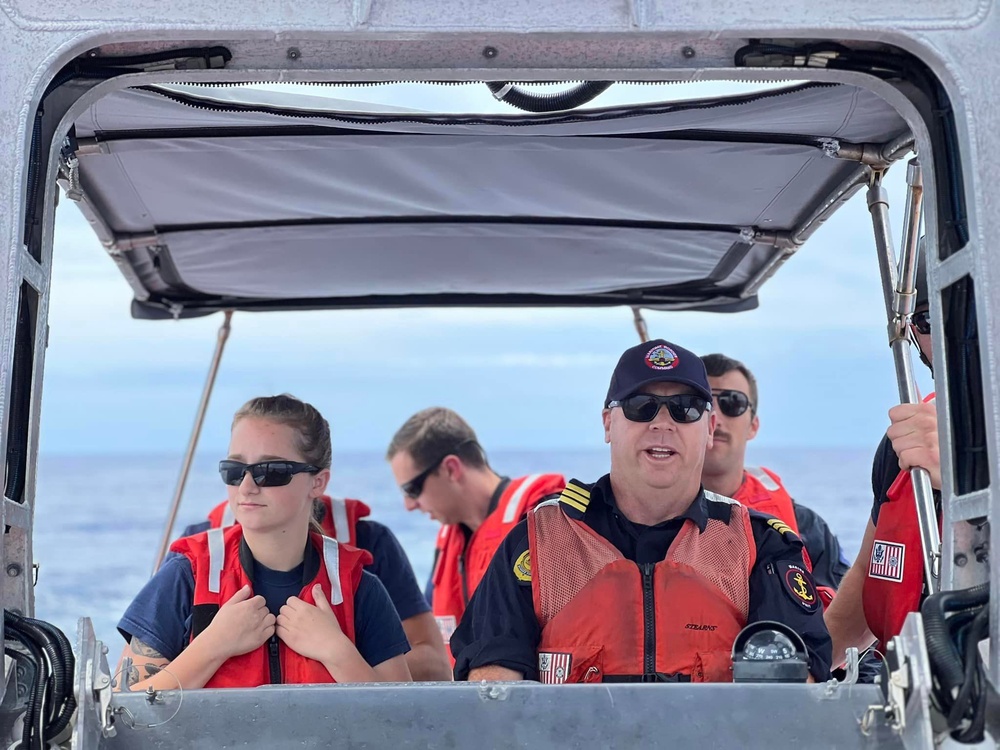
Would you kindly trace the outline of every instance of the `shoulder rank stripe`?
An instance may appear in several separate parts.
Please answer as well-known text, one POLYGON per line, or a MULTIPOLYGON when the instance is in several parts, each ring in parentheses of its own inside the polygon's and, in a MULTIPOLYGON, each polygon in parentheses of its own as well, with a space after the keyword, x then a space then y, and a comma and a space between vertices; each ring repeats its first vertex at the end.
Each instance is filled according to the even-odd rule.
POLYGON ((590 501, 590 491, 580 487, 569 482, 564 489, 563 494, 571 496, 579 502, 586 506, 590 501))
POLYGON ((587 506, 577 499, 569 495, 564 491, 562 495, 560 496, 559 501, 580 512, 585 512, 587 506))
POLYGON ((782 521, 776 518, 770 518, 767 522, 774 530, 782 534, 792 534, 794 537, 794 531, 786 524, 782 521))

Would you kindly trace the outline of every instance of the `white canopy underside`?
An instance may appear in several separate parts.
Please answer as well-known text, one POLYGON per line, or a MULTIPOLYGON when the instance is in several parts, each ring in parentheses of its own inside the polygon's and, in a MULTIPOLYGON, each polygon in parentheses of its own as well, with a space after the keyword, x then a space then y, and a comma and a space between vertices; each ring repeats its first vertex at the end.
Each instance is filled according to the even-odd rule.
POLYGON ((426 115, 415 113, 297 110, 214 98, 195 89, 124 89, 99 100, 75 121, 84 202, 121 254, 136 295, 135 316, 197 315, 223 308, 266 309, 453 304, 640 304, 651 307, 739 310, 757 303, 747 284, 779 253, 774 238, 796 233, 858 167, 858 163, 830 156, 837 143, 884 145, 908 133, 905 122, 888 104, 870 92, 847 85, 808 84, 788 89, 729 98, 536 115, 426 115))

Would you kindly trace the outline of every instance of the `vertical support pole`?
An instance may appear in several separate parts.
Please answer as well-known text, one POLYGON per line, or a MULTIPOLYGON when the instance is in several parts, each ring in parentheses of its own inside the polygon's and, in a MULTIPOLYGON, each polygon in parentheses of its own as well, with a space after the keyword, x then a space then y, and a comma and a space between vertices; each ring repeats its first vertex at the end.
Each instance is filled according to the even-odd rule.
POLYGON ((171 507, 165 525, 160 545, 153 565, 152 574, 156 572, 161 564, 170 544, 173 527, 178 513, 184 490, 196 449, 226 342, 230 334, 231 326, 232 310, 225 310, 224 320, 218 331, 217 343, 196 416, 195 421, 176 487, 171 507))
MULTIPOLYGON (((901 403, 919 403, 919 398, 913 374, 910 348, 912 343, 908 335, 909 320, 914 308, 917 253, 917 239, 923 192, 921 171, 918 160, 914 157, 908 164, 907 178, 908 186, 902 250, 898 271, 896 267, 889 221, 887 193, 882 186, 882 172, 874 171, 867 195, 867 201, 873 224, 888 322, 889 343, 892 350, 901 403)), ((940 538, 929 475, 924 469, 913 469, 910 473, 913 484, 917 515, 920 527, 925 578, 929 595, 939 591, 940 565, 940 538)))
POLYGON ((649 340, 648 330, 646 322, 642 314, 641 308, 637 305, 631 307, 633 314, 635 327, 640 339, 640 342, 643 343, 649 340))

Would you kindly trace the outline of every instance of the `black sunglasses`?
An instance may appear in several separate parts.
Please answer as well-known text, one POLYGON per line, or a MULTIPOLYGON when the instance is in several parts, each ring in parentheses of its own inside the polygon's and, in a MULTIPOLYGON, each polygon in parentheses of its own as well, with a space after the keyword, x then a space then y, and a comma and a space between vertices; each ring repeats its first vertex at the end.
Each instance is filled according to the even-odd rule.
POLYGON ((704 397, 694 394, 677 394, 666 396, 639 393, 628 397, 619 401, 615 400, 608 403, 608 408, 621 407, 624 416, 629 420, 635 422, 650 422, 654 420, 659 412, 661 406, 666 406, 671 417, 676 423, 692 423, 699 420, 705 412, 711 409, 711 405, 704 397))
POLYGON ((424 485, 427 479, 441 464, 449 455, 454 455, 463 447, 470 444, 476 444, 476 440, 466 439, 459 443, 450 451, 439 458, 413 478, 407 482, 401 485, 400 489, 406 497, 415 500, 422 494, 424 485))
POLYGON ((930 314, 929 310, 925 310, 913 314, 910 321, 917 332, 924 335, 929 335, 931 332, 931 327, 930 314))
POLYGON ((222 460, 219 464, 219 471, 223 481, 226 485, 237 486, 241 484, 245 473, 249 472, 254 483, 260 487, 284 486, 289 484, 295 474, 304 473, 319 473, 321 469, 311 464, 284 460, 277 460, 265 461, 253 464, 248 464, 233 460, 222 460))
POLYGON ((713 397, 716 402, 721 413, 728 417, 734 418, 740 416, 746 412, 749 407, 753 413, 753 408, 748 395, 740 391, 727 389, 725 390, 713 390, 713 397))

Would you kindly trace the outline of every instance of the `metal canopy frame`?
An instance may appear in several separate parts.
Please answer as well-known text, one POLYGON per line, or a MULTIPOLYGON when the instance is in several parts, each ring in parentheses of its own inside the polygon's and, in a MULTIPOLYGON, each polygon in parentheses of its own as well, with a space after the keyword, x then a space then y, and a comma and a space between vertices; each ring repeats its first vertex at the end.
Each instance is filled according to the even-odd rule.
MULTIPOLYGON (((7 211, 0 212, 0 231, 5 262, 0 264, 2 339, 0 343, 0 447, 11 471, 11 448, 26 458, 27 473, 17 497, 3 498, 4 525, 11 529, 0 541, 6 575, 0 579, 2 605, 32 612, 31 550, 38 430, 52 256, 53 213, 60 130, 82 100, 122 81, 66 88, 38 111, 46 88, 72 60, 99 47, 102 54, 134 54, 194 44, 224 43, 234 52, 231 67, 217 73, 178 71, 138 75, 145 82, 203 78, 215 80, 380 80, 405 78, 424 80, 680 79, 837 80, 863 85, 882 96, 906 118, 915 135, 925 174, 931 305, 937 378, 944 488, 942 589, 963 585, 961 557, 981 554, 983 540, 969 538, 969 528, 985 529, 992 547, 1000 542, 998 524, 972 528, 967 519, 992 519, 1000 507, 1000 494, 993 483, 958 493, 952 426, 965 385, 945 346, 942 293, 957 283, 973 282, 983 390, 970 396, 982 415, 989 480, 996 476, 1000 438, 1000 403, 992 386, 1000 369, 997 347, 1000 312, 1000 272, 989 238, 1000 236, 1000 217, 991 188, 1000 178, 1000 154, 992 138, 1000 129, 1000 63, 994 55, 1000 17, 992 0, 886 0, 876 5, 860 0, 813 4, 714 0, 694 6, 661 0, 557 0, 508 8, 489 0, 445 0, 416 4, 401 0, 352 0, 298 3, 292 17, 281 4, 257 4, 251 19, 239 0, 164 5, 150 0, 105 0, 84 4, 63 0, 8 0, 0 12, 0 39, 6 52, 0 67, 0 181, 9 186, 7 211), (833 40, 868 50, 890 44, 913 55, 940 86, 949 106, 944 109, 908 86, 900 89, 866 74, 825 68, 733 68, 733 54, 751 38, 781 41, 833 40), (34 315, 19 322, 20 301, 33 297, 34 315), (28 377, 14 375, 15 355, 31 364, 28 377), (953 115, 954 131, 944 139, 939 126, 953 115)), ((728 695, 724 689, 672 686, 666 691, 625 686, 561 690, 547 717, 479 694, 476 685, 445 688, 343 688, 355 716, 363 713, 381 742, 402 744, 416 732, 425 740, 435 737, 429 715, 454 716, 459 704, 479 712, 501 707, 505 730, 513 722, 548 721, 553 733, 531 735, 540 744, 557 744, 567 736, 551 723, 551 715, 575 717, 572 737, 602 736, 593 716, 606 716, 667 738, 671 723, 651 724, 643 707, 676 717, 663 706, 707 705, 689 700, 728 695), (396 723, 399 698, 421 707, 409 723, 396 723), (597 714, 597 701, 617 701, 613 713, 597 714)), ((814 688, 783 691, 779 716, 816 717, 822 707, 814 688)), ((757 719, 751 739, 776 740, 759 716, 774 717, 775 693, 751 689, 743 694, 757 719)), ((88 730, 78 735, 79 747, 111 746, 93 730, 94 686, 87 671, 80 686, 88 730)), ((261 702, 266 691, 248 691, 244 705, 276 706, 312 695, 310 689, 282 688, 261 702)), ((167 748, 219 740, 184 733, 176 727, 143 740, 167 748)), ((185 696, 198 717, 219 716, 220 698, 211 690, 185 696)), ((741 737, 736 719, 715 709, 708 736, 741 737)), ((296 731, 329 734, 337 729, 305 711, 296 731)), ((1000 643, 1000 597, 990 602, 992 641, 1000 643)), ((989 669, 995 684, 1000 676, 1000 649, 992 649, 989 669)), ((545 696, 544 687, 520 686, 507 695, 545 696)), ((123 696, 120 702, 142 713, 143 696, 123 696)), ((1000 582, 1000 563, 989 557, 990 581, 1000 582)), ((857 744, 880 745, 894 741, 881 733, 857 744)), ((755 67, 783 63, 778 53, 754 62, 755 67)), ((859 688, 854 698, 863 703, 872 696, 859 688)))

